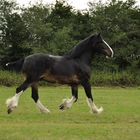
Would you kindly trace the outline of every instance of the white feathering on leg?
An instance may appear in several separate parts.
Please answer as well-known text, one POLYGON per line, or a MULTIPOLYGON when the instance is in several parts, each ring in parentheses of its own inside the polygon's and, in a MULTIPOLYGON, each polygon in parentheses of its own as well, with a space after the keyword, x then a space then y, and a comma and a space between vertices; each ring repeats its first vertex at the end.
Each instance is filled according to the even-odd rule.
POLYGON ((20 95, 24 92, 22 90, 21 92, 16 94, 12 97, 6 100, 6 104, 9 110, 10 109, 12 112, 14 109, 15 108, 19 105, 18 104, 19 99, 20 95))
POLYGON ((102 111, 103 113, 103 107, 97 108, 97 107, 94 103, 89 97, 87 100, 87 101, 89 108, 90 106, 91 113, 95 113, 100 114, 102 111))
POLYGON ((45 107, 44 106, 40 101, 39 99, 36 104, 39 109, 42 113, 50 113, 50 110, 45 107))
POLYGON ((9 106, 13 107, 17 107, 18 103, 17 99, 14 95, 13 97, 7 99, 6 102, 7 107, 11 107, 9 106))
POLYGON ((63 103, 64 109, 68 109, 72 107, 73 103, 77 100, 76 99, 73 95, 71 98, 72 99, 63 99, 63 103))

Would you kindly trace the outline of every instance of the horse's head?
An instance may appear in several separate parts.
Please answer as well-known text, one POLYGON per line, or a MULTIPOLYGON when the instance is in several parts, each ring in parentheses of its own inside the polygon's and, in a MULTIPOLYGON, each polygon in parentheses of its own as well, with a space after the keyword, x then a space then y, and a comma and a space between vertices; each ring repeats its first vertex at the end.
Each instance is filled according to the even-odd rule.
POLYGON ((96 44, 95 42, 94 48, 95 52, 103 54, 107 57, 113 57, 114 53, 112 49, 108 44, 105 40, 104 42, 104 40, 100 34, 99 34, 95 36, 94 37, 94 38, 96 41, 95 40, 96 44))

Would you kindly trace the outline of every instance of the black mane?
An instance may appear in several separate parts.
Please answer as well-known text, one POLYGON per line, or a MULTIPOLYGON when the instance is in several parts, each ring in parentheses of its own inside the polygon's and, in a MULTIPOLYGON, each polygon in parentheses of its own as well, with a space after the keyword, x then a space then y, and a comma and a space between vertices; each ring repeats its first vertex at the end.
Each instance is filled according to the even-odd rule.
POLYGON ((94 35, 90 35, 90 36, 83 40, 74 47, 67 55, 72 58, 76 58, 80 57, 80 55, 88 49, 89 49, 92 41, 91 42, 91 38, 94 38, 96 36, 94 35))

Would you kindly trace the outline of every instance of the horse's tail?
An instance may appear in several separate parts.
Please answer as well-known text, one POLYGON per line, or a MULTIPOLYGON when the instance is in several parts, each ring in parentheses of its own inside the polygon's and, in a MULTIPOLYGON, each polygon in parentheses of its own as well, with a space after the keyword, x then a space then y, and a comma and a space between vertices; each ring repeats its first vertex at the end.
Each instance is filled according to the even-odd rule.
POLYGON ((24 58, 21 59, 13 62, 11 62, 6 64, 6 67, 9 69, 7 70, 17 71, 15 72, 19 72, 23 69, 22 68, 24 62, 24 58))

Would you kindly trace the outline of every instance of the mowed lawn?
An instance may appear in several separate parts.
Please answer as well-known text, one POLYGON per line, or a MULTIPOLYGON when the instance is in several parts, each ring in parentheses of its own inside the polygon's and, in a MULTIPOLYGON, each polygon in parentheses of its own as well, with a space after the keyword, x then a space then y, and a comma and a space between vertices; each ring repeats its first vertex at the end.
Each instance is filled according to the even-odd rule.
POLYGON ((71 109, 64 111, 65 112, 60 111, 58 107, 62 101, 63 98, 71 97, 71 95, 69 87, 60 87, 40 87, 39 91, 40 93, 40 98, 44 105, 48 107, 51 111, 51 114, 44 114, 40 113, 35 104, 31 98, 30 89, 29 89, 21 96, 18 108, 16 108, 12 114, 8 115, 7 113, 7 109, 5 104, 5 100, 13 95, 15 91, 15 87, 0 87, 0 140, 140 140, 140 88, 93 88, 94 93, 94 97, 95 103, 99 106, 103 106, 104 110, 102 114, 98 115, 90 113, 86 101, 86 97, 83 89, 81 87, 79 90, 79 100, 73 105, 71 109))

